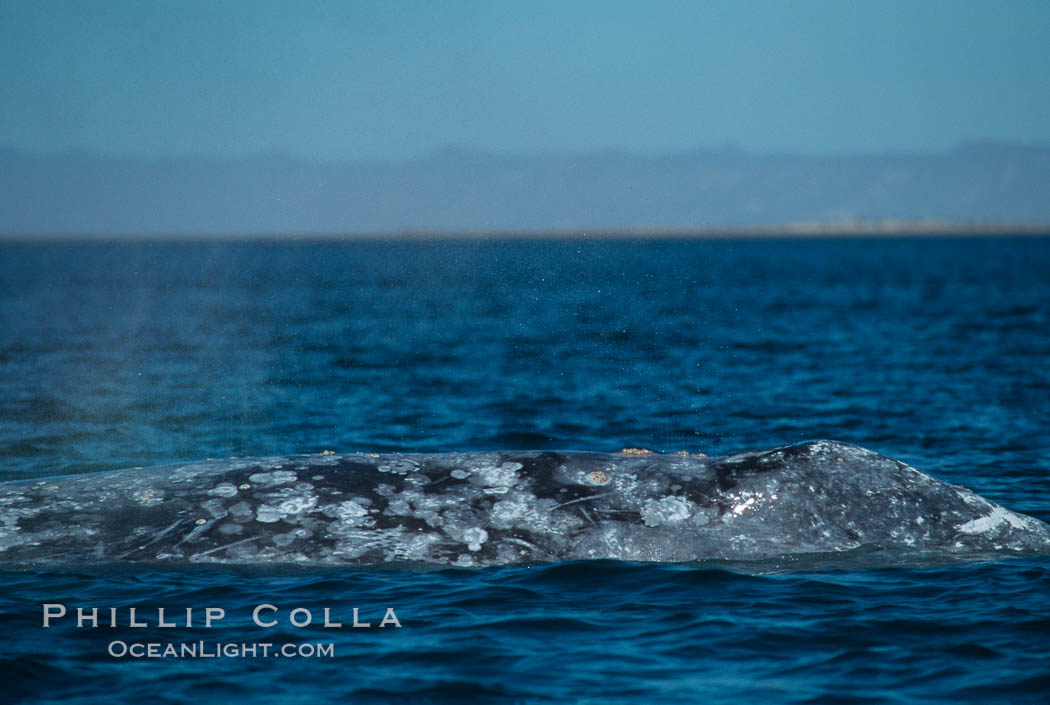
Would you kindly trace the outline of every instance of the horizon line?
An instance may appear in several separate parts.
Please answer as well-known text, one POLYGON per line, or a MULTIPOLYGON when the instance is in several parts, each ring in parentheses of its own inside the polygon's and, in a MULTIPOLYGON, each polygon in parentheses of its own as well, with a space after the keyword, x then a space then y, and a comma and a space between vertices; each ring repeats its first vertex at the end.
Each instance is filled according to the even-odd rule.
POLYGON ((931 220, 884 219, 869 221, 804 221, 767 225, 730 225, 726 226, 591 228, 550 229, 454 230, 421 228, 385 231, 202 232, 140 233, 127 232, 43 233, 0 233, 0 243, 44 244, 125 242, 224 242, 237 241, 260 242, 415 242, 438 241, 472 242, 485 241, 632 240, 806 239, 863 238, 869 237, 892 238, 935 237, 939 238, 1002 237, 1024 236, 1033 237, 1050 236, 1050 223, 982 222, 962 222, 931 220))

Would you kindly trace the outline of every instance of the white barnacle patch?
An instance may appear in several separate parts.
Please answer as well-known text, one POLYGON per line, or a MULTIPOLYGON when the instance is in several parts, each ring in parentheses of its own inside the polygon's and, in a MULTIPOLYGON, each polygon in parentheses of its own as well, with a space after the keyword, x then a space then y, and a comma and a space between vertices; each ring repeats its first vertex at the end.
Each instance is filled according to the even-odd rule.
POLYGON ((314 495, 297 495, 284 500, 277 506, 282 515, 290 515, 299 514, 308 511, 317 505, 317 497, 314 495))
POLYGON ((969 534, 983 533, 996 528, 1004 523, 1008 523, 1011 527, 1020 529, 1027 528, 1024 518, 999 506, 995 506, 991 513, 960 525, 956 527, 958 532, 969 534))
POLYGON ((611 489, 624 496, 628 496, 635 495, 639 489, 641 483, 637 475, 630 473, 623 473, 621 472, 611 477, 608 484, 611 489))
POLYGON ((398 459, 385 464, 380 465, 376 468, 379 472, 403 475, 418 471, 419 467, 415 462, 405 459, 398 459))
POLYGON ((360 504, 352 500, 347 500, 338 503, 335 507, 335 512, 336 516, 343 520, 366 516, 370 512, 360 504))
POLYGON ((282 517, 281 511, 277 507, 266 504, 261 504, 256 511, 256 520, 263 523, 274 523, 280 520, 282 517))
POLYGON ((404 540, 397 554, 401 557, 408 560, 425 560, 430 556, 430 552, 433 545, 441 542, 441 537, 433 533, 420 533, 404 540))
POLYGON ((530 494, 526 496, 516 496, 496 502, 492 507, 490 517, 494 527, 499 528, 510 528, 518 526, 528 527, 540 520, 535 511, 535 497, 530 494))
POLYGON ((144 489, 133 494, 134 500, 140 504, 147 506, 150 506, 158 504, 162 502, 164 498, 164 494, 162 490, 144 489))
POLYGON ((640 512, 642 519, 647 526, 653 527, 671 524, 678 524, 689 518, 692 514, 694 506, 691 501, 677 497, 671 496, 658 499, 647 499, 640 512))
POLYGON ((368 515, 368 509, 355 501, 348 500, 339 503, 326 506, 323 511, 324 514, 331 517, 351 524, 355 524, 368 515))
POLYGON ((468 550, 475 552, 480 551, 483 543, 487 541, 488 537, 487 531, 478 527, 472 527, 463 532, 463 539, 467 546, 468 550))
POLYGON ((216 497, 234 497, 238 492, 238 488, 231 483, 225 482, 216 486, 207 492, 208 495, 216 497))
POLYGON ((508 462, 498 466, 489 466, 478 468, 477 475, 480 484, 490 487, 495 487, 510 488, 518 481, 517 471, 523 467, 520 463, 512 462, 508 462))
POLYGON ((473 474, 469 471, 460 469, 455 469, 451 471, 450 476, 455 479, 465 479, 471 476, 473 474))
POLYGON ((263 487, 268 487, 295 482, 298 478, 296 472, 285 470, 277 470, 267 473, 255 473, 249 476, 249 481, 254 484, 263 487))
POLYGON ((694 525, 700 526, 704 526, 710 523, 710 518, 705 511, 697 511, 693 517, 692 521, 694 525))

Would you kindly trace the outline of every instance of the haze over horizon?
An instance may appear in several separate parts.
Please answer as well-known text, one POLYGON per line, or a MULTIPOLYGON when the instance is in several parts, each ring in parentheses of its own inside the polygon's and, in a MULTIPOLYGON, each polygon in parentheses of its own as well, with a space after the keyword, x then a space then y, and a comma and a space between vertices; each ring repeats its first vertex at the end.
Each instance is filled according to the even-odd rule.
POLYGON ((0 235, 327 235, 349 235, 430 231, 453 233, 526 231, 543 232, 689 230, 773 226, 803 222, 939 221, 957 223, 1005 223, 1046 228, 1050 221, 1050 147, 972 142, 943 152, 825 157, 759 154, 734 150, 689 152, 657 157, 605 152, 509 156, 459 148, 398 162, 329 161, 311 162, 278 155, 168 159, 100 158, 82 154, 42 157, 0 150, 0 235))
POLYGON ((1050 223, 1050 2, 1020 0, 1004 5, 978 0, 891 0, 877 4, 800 0, 613 2, 488 2, 205 0, 147 4, 131 0, 0 0, 0 234, 252 233, 760 226, 783 222, 900 219, 1050 223))

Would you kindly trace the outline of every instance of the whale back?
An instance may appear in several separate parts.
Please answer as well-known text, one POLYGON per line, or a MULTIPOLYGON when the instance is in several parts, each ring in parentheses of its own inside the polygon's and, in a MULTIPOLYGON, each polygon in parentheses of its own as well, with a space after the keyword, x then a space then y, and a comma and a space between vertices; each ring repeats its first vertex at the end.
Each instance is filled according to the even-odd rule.
POLYGON ((598 558, 641 561, 751 560, 790 555, 849 551, 865 546, 933 551, 954 555, 1001 553, 1050 553, 1050 527, 1041 521, 1005 509, 963 488, 946 484, 903 463, 862 448, 832 441, 817 441, 716 458, 651 455, 635 457, 577 452, 510 452, 322 455, 217 461, 0 484, 0 564, 65 565, 135 562, 366 564, 398 563, 479 566, 598 558))

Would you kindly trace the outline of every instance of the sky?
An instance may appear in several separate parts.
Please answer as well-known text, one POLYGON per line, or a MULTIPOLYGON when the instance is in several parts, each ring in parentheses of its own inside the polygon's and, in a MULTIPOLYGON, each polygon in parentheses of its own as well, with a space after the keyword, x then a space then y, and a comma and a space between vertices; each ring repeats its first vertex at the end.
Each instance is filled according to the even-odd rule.
POLYGON ((512 154, 612 151, 657 155, 726 146, 755 151, 827 154, 946 150, 963 141, 984 140, 1050 144, 1050 3, 1045 0, 768 1, 549 2, 545 0, 409 2, 218 0, 0 0, 0 147, 45 154, 79 151, 108 156, 164 157, 281 154, 318 161, 409 159, 452 147, 512 154))

